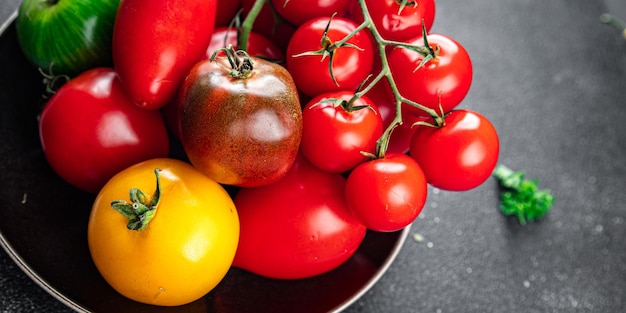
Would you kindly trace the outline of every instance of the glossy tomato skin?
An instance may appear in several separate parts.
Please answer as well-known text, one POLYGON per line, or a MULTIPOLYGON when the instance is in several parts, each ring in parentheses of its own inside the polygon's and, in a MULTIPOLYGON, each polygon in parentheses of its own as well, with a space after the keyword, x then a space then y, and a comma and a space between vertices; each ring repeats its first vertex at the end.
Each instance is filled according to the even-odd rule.
POLYGON ((242 0, 217 0, 216 16, 215 21, 215 27, 228 26, 232 21, 237 13, 240 9, 242 4, 242 0))
MULTIPOLYGON (((251 31, 249 34, 247 52, 251 56, 252 56, 281 64, 284 63, 285 58, 284 54, 276 45, 264 36, 258 33, 251 31)), ((227 47, 231 44, 234 49, 237 49, 237 33, 236 29, 225 27, 220 27, 215 29, 205 55, 204 59, 210 59, 216 50, 222 49, 227 47)), ((220 55, 224 55, 222 52, 220 55)))
POLYGON ((187 163, 179 160, 162 158, 148 160, 132 166, 115 175, 102 189, 95 199, 88 221, 87 236, 91 256, 97 268, 107 282, 119 293, 135 301, 159 306, 174 306, 189 303, 205 295, 220 282, 232 265, 239 237, 239 223, 237 211, 229 195, 219 184, 203 175, 187 163), (136 187, 150 197, 154 196, 156 188, 155 168, 159 169, 161 192, 155 215, 143 230, 131 230, 127 228, 128 219, 113 209, 111 203, 118 200, 130 202, 129 191, 136 187))
POLYGON ((113 43, 112 48, 114 65, 122 83, 133 102, 144 109, 157 109, 164 106, 175 98, 178 87, 191 67, 205 54, 214 28, 216 9, 216 0, 152 0, 148 6, 143 0, 125 0, 120 3, 113 32, 113 43))
POLYGON ((96 67, 111 66, 111 41, 116 12, 120 0, 78 1, 55 1, 23 0, 20 4, 15 22, 18 41, 24 55, 30 62, 38 68, 55 75, 67 75, 73 77, 88 69, 96 67))
POLYGON ((164 121, 158 111, 143 110, 135 106, 126 95, 113 69, 109 68, 95 68, 82 73, 62 86, 48 101, 42 111, 39 122, 39 134, 44 153, 50 165, 60 177, 72 185, 87 192, 96 193, 117 172, 135 163, 157 157, 166 157, 169 152, 169 141, 164 121))
POLYGON ((302 139, 300 148, 304 157, 315 166, 323 170, 336 173, 340 173, 348 171, 368 159, 361 152, 375 153, 376 143, 383 131, 381 116, 376 105, 366 95, 353 102, 353 107, 364 107, 357 110, 348 110, 333 102, 325 102, 331 99, 349 101, 353 95, 353 91, 337 91, 323 94, 313 99, 304 106, 303 113, 303 128, 302 139))
POLYGON ((444 119, 445 125, 439 128, 424 126, 418 126, 411 141, 410 154, 420 165, 424 171, 429 184, 440 189, 454 191, 463 191, 472 189, 477 187, 490 177, 497 162, 499 154, 499 140, 496 130, 489 120, 479 113, 469 110, 453 110, 444 119))
POLYGON ((280 279, 297 279, 311 277, 325 273, 341 265, 353 255, 364 238, 366 229, 349 214, 344 201, 345 179, 341 174, 325 172, 316 168, 303 158, 299 157, 290 171, 284 178, 271 185, 254 188, 242 188, 234 199, 240 215, 241 230, 240 241, 233 265, 265 277, 280 279))
MULTIPOLYGON (((383 129, 386 129, 392 122, 396 116, 396 107, 395 100, 387 80, 385 78, 379 82, 366 94, 376 105, 382 119, 383 125, 383 129)), ((392 132, 386 152, 408 153, 411 139, 414 132, 412 125, 417 119, 403 110, 402 113, 402 118, 403 124, 396 126, 392 132)))
POLYGON ((278 14, 294 25, 300 25, 311 19, 319 17, 329 17, 336 13, 341 15, 346 11, 351 0, 270 0, 278 14))
POLYGON ((302 133, 302 113, 296 88, 290 75, 284 67, 261 59, 253 58, 254 70, 250 78, 236 79, 230 75, 231 68, 226 57, 217 57, 214 62, 205 59, 194 66, 185 80, 181 89, 179 102, 180 126, 183 147, 192 164, 202 172, 222 184, 250 187, 269 184, 281 178, 286 174, 297 155, 302 133))
POLYGON ((355 217, 371 230, 383 232, 397 231, 411 224, 422 210, 427 198, 427 183, 423 172, 417 162, 407 155, 398 153, 387 153, 384 158, 375 159, 361 164, 354 169, 348 176, 346 187, 346 202, 349 209, 355 217))
MULTIPOLYGON (((345 46, 336 49, 333 62, 333 71, 337 84, 332 80, 329 68, 330 56, 323 59, 321 55, 297 55, 307 52, 319 51, 322 47, 320 41, 330 18, 326 17, 312 19, 301 25, 292 36, 288 46, 286 55, 287 61, 287 67, 292 74, 296 84, 300 91, 309 96, 314 97, 323 93, 341 90, 355 90, 371 72, 374 57, 372 36, 365 31, 359 31, 346 42, 360 48, 360 49, 345 46)), ((338 17, 334 17, 328 30, 327 36, 333 42, 339 41, 356 29, 358 25, 349 19, 338 17)))
MULTIPOLYGON (((388 40, 401 41, 406 41, 422 35, 422 22, 428 32, 434 23, 436 9, 434 0, 417 0, 415 5, 406 5, 398 15, 400 7, 399 1, 395 0, 364 0, 374 24, 382 37, 388 40)), ((361 8, 358 1, 353 1, 350 11, 352 18, 358 23, 362 23, 364 19, 361 8)))
MULTIPOLYGON (((398 47, 392 49, 388 55, 389 65, 401 94, 407 98, 434 110, 439 114, 442 109, 445 114, 460 104, 469 91, 471 85, 473 72, 470 56, 462 45, 453 39, 445 35, 435 34, 429 34, 428 40, 431 47, 440 49, 437 56, 418 69, 414 71, 423 58, 419 53, 398 47)), ((416 116, 428 116, 425 112, 412 106, 406 105, 406 111, 416 116)), ((416 45, 425 45, 422 37, 410 42, 416 45)))

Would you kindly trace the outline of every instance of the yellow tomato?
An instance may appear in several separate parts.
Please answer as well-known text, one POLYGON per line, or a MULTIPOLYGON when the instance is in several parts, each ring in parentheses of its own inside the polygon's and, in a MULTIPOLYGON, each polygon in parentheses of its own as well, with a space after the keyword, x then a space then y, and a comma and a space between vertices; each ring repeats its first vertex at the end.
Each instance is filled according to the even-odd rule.
POLYGON ((239 220, 235 205, 222 186, 202 174, 185 162, 172 159, 154 159, 137 164, 117 174, 102 188, 93 205, 88 224, 88 240, 91 256, 97 268, 106 281, 121 294, 138 302, 166 306, 182 305, 200 298, 214 288, 224 277, 232 264, 239 240, 239 220))

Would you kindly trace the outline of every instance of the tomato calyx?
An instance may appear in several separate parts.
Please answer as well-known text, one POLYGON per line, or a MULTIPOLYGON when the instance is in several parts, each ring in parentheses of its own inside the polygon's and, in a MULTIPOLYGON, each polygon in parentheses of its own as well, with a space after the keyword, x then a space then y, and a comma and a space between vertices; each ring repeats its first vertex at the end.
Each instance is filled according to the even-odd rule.
POLYGON ((418 6, 418 5, 417 1, 401 0, 396 0, 395 2, 400 6, 398 11, 397 14, 400 15, 403 10, 406 6, 413 6, 414 8, 418 6))
POLYGON ((344 47, 348 47, 361 51, 365 50, 353 44, 347 42, 347 40, 364 28, 362 27, 358 27, 343 39, 339 41, 333 42, 328 36, 328 31, 332 22, 333 18, 338 14, 334 13, 329 19, 321 38, 320 43, 322 48, 316 51, 308 51, 294 55, 292 57, 313 56, 322 56, 320 61, 324 61, 329 56, 329 73, 332 80, 336 86, 340 86, 334 74, 333 65, 334 57, 337 49, 344 47))
POLYGON ((154 172, 156 177, 156 188, 154 194, 150 197, 137 188, 132 188, 130 191, 130 203, 125 200, 115 200, 111 202, 111 207, 128 219, 127 228, 130 230, 140 231, 145 229, 154 217, 161 197, 160 169, 156 168, 154 172))
POLYGON ((217 56, 218 52, 224 52, 231 66, 230 75, 235 78, 241 79, 245 79, 251 76, 254 68, 254 63, 251 58, 246 51, 242 50, 235 50, 232 45, 228 45, 228 47, 216 50, 211 56, 210 61, 213 62, 217 56))

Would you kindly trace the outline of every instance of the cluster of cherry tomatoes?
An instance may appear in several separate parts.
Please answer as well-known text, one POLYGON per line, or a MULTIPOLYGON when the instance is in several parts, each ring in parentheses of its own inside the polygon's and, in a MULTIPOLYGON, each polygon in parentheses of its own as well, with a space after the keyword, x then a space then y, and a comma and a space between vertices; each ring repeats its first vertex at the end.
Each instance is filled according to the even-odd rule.
POLYGON ((41 142, 50 165, 65 181, 85 191, 98 194, 90 218, 89 241, 94 261, 106 280, 123 295, 142 302, 165 305, 182 304, 196 299, 215 287, 231 265, 268 277, 283 279, 306 278, 332 270, 350 258, 364 239, 366 231, 398 231, 413 222, 426 203, 428 184, 444 190, 464 191, 477 187, 489 177, 497 161, 499 148, 496 130, 482 114, 457 108, 471 87, 472 65, 464 46, 446 35, 429 33, 435 18, 434 0, 351 0, 317 1, 306 0, 228 1, 196 0, 162 1, 147 6, 142 1, 126 0, 119 4, 113 36, 113 66, 89 69, 65 83, 47 103, 40 117, 41 142), (180 142, 185 152, 182 160, 171 160, 172 139, 180 142), (228 194, 221 186, 233 186, 228 194), (132 230, 119 229, 120 222, 132 230))

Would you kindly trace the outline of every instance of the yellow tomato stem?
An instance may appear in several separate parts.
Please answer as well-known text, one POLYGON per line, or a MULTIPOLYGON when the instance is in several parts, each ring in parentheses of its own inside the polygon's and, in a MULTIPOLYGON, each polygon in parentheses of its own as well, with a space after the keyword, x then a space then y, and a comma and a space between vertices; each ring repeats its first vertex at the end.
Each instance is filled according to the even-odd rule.
POLYGON ((161 197, 160 169, 156 168, 154 172, 156 177, 156 189, 153 195, 149 197, 138 188, 132 188, 129 193, 130 195, 130 202, 123 200, 115 200, 111 202, 111 207, 128 219, 127 229, 131 230, 140 231, 145 229, 154 217, 161 197))

